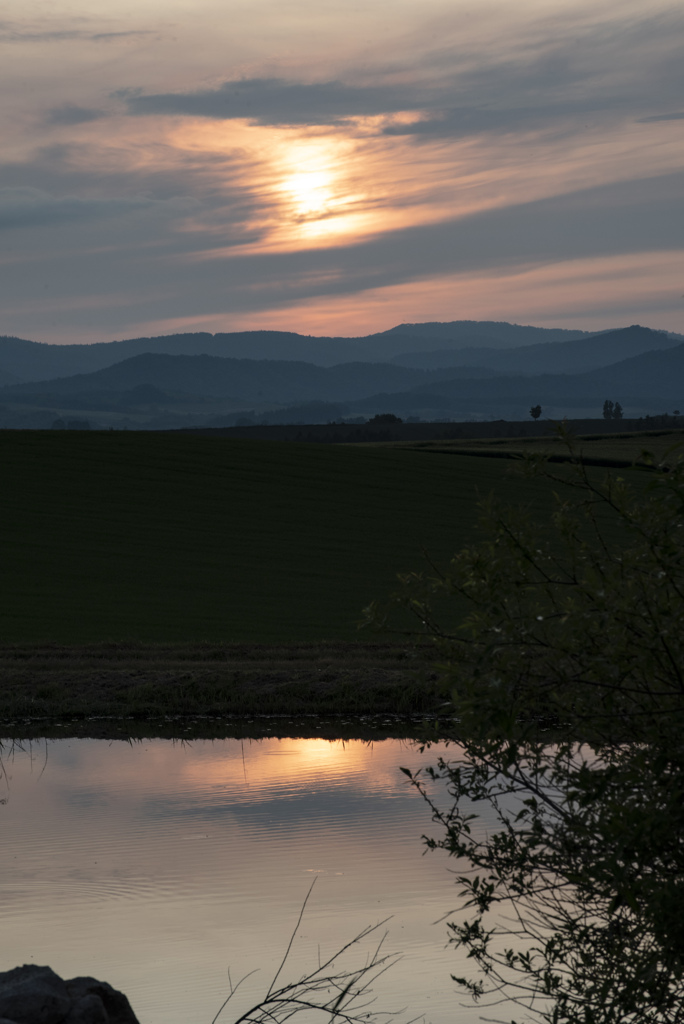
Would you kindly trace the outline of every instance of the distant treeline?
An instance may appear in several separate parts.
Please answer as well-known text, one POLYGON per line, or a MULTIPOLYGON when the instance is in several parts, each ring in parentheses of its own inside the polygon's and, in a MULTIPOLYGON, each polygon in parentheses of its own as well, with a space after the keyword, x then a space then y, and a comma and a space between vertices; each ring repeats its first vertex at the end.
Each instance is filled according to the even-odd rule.
MULTIPOLYGON (((498 420, 485 422, 408 422, 351 424, 347 423, 312 424, 258 425, 211 428, 184 428, 174 433, 186 433, 220 437, 320 443, 354 443, 396 441, 445 440, 505 437, 509 438, 549 436, 555 428, 555 422, 538 420, 509 421, 498 420)), ((684 423, 684 418, 664 414, 631 419, 576 419, 563 421, 571 432, 578 435, 595 434, 610 434, 678 427, 684 423)))

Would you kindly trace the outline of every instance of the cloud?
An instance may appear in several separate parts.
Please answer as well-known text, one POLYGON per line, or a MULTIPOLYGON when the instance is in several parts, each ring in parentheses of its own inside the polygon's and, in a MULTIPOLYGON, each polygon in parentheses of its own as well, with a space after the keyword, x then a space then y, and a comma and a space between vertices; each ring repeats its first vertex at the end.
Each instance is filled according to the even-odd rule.
POLYGON ((98 32, 90 33, 85 37, 93 41, 109 41, 134 37, 155 36, 159 34, 152 30, 133 30, 131 31, 120 31, 98 32))
MULTIPOLYGON (((680 213, 684 181, 663 175, 678 164, 677 128, 663 122, 683 121, 682 8, 671 0, 658 0, 647 16, 637 0, 510 5, 493 0, 471 15, 443 0, 407 20, 404 5, 392 14, 388 33, 372 31, 345 10, 324 22, 335 28, 326 39, 315 18, 302 27, 274 1, 244 6, 244 20, 214 12, 209 0, 202 0, 177 33, 164 30, 163 47, 126 45, 142 33, 99 32, 158 21, 59 19, 0 23, 0 32, 49 41, 3 71, 17 96, 32 60, 39 87, 21 102, 0 170, 0 227, 16 228, 3 258, 3 287, 13 301, 21 295, 28 325, 38 316, 47 289, 59 327, 79 319, 101 331, 102 325, 221 312, 270 310, 357 294, 361 305, 370 289, 409 286, 415 296, 441 274, 465 281, 473 274, 504 278, 520 268, 651 252, 674 252, 684 234, 680 213), (330 204, 300 217, 297 203, 317 187, 311 153, 329 173, 330 204), (118 59, 98 63, 97 83, 91 75, 93 47, 100 40, 118 59), (66 64, 56 40, 74 39, 66 64), (181 124, 166 115, 188 115, 181 124)), ((150 2, 135 15, 146 19, 157 8, 150 2)), ((29 332, 18 313, 12 331, 29 332)))
POLYGON ((419 108, 434 98, 431 92, 403 86, 349 86, 338 80, 309 84, 276 78, 254 78, 224 82, 218 89, 184 93, 170 93, 154 95, 135 95, 127 97, 128 112, 135 115, 164 114, 182 114, 221 119, 243 118, 262 125, 287 124, 335 124, 352 117, 369 116, 419 108))
MULTIPOLYGON (((582 190, 566 195, 489 210, 436 224, 408 227, 385 233, 355 245, 286 253, 257 253, 226 259, 224 253, 213 260, 200 259, 185 265, 186 288, 191 288, 193 303, 205 296, 205 306, 193 306, 193 312, 206 312, 220 280, 230 293, 230 309, 242 310, 275 308, 316 297, 352 294, 413 281, 428 280, 438 275, 492 272, 504 274, 570 260, 602 258, 640 252, 681 251, 684 234, 682 219, 673 216, 673 200, 684 187, 684 173, 582 190)), ((188 292, 173 313, 188 312, 188 292)))
MULTIPOLYGON (((184 115, 225 120, 243 118, 257 125, 336 125, 355 118, 391 116, 404 111, 420 115, 412 122, 379 124, 378 133, 419 139, 558 128, 585 119, 617 118, 656 120, 645 116, 649 109, 665 109, 680 102, 683 79, 680 56, 681 13, 673 9, 639 17, 583 14, 540 16, 511 28, 511 34, 475 42, 447 33, 442 48, 425 49, 420 42, 403 69, 379 59, 372 70, 347 65, 338 78, 316 82, 279 77, 254 77, 228 80, 215 88, 146 94, 119 89, 116 93, 132 115, 184 115)), ((661 115, 673 119, 680 115, 661 115)))
POLYGON ((442 272, 467 272, 564 260, 683 248, 684 216, 674 214, 675 205, 684 190, 684 172, 579 190, 567 194, 484 211, 438 224, 412 227, 389 233, 353 250, 348 259, 363 274, 373 274, 375 268, 388 280, 398 280, 405 274, 427 276, 442 272))
MULTIPOLYGON (((108 147, 90 139, 83 142, 50 145, 35 150, 27 161, 0 164, 0 227, 31 227, 34 246, 43 247, 34 236, 38 225, 73 225, 74 231, 82 231, 87 223, 107 241, 114 230, 113 219, 122 220, 115 230, 125 232, 137 218, 149 241, 159 240, 159 222, 164 220, 170 225, 176 217, 189 218, 183 223, 185 240, 218 234, 227 246, 261 241, 265 228, 256 232, 253 225, 272 219, 274 199, 244 185, 252 166, 242 153, 232 154, 171 150, 164 144, 148 144, 145 161, 137 161, 136 139, 125 141, 131 160, 108 161, 108 147)), ((181 239, 177 235, 173 246, 182 250, 181 239)), ((126 153, 123 140, 119 139, 119 154, 126 153)), ((87 244, 97 244, 95 238, 89 238, 87 244)))
POLYGON ((177 215, 193 212, 200 207, 200 203, 192 198, 175 197, 169 200, 156 200, 143 197, 95 199, 82 199, 74 196, 56 197, 41 190, 30 187, 0 188, 0 229, 8 229, 51 225, 56 223, 89 221, 151 211, 177 215))
POLYGON ((42 30, 6 22, 0 22, 0 42, 6 42, 21 43, 78 41, 109 42, 143 36, 156 36, 159 34, 152 30, 139 30, 96 32, 79 29, 54 29, 42 30))
MULTIPOLYGON (((261 78, 226 81, 217 89, 193 92, 144 95, 138 90, 117 90, 116 97, 124 100, 131 115, 185 115, 221 119, 246 119, 258 125, 309 125, 338 124, 353 118, 387 116, 403 112, 425 113, 425 117, 410 123, 391 123, 380 128, 380 133, 388 135, 435 135, 458 136, 488 131, 509 131, 516 126, 581 114, 602 107, 598 99, 576 102, 550 99, 535 106, 516 102, 515 96, 521 94, 519 74, 498 68, 499 88, 493 88, 494 71, 485 89, 480 71, 447 76, 433 84, 351 86, 339 81, 307 83, 261 78), (458 106, 448 103, 456 94, 471 97, 475 101, 458 106)), ((525 70, 525 92, 531 88, 530 77, 537 80, 532 69, 525 70)))
MULTIPOLYGON (((535 97, 536 105, 516 101, 516 96, 531 90, 530 77, 537 80, 532 69, 525 70, 526 88, 521 90, 518 74, 498 68, 499 88, 493 88, 494 71, 485 89, 480 71, 448 76, 434 84, 350 86, 338 80, 309 84, 278 79, 257 78, 224 82, 218 89, 193 92, 144 95, 138 90, 118 90, 116 97, 125 100, 129 115, 184 115, 220 119, 246 119, 256 125, 332 125, 363 117, 388 117, 401 112, 423 113, 423 117, 410 123, 393 121, 380 127, 379 134, 411 136, 431 135, 457 137, 489 131, 509 131, 542 123, 557 123, 560 118, 581 117, 606 105, 596 98, 577 101, 550 98, 545 102, 538 102, 544 88, 535 97), (471 97, 475 101, 455 107, 449 103, 456 94, 471 97)), ((562 92, 557 81, 554 89, 562 92)))
POLYGON ((653 115, 637 119, 637 123, 648 123, 669 121, 684 120, 684 112, 678 112, 666 114, 653 115))
POLYGON ((85 108, 70 104, 66 104, 58 108, 54 108, 47 113, 46 122, 53 125, 73 125, 90 122, 107 116, 107 111, 91 108, 85 108))
MULTIPOLYGON (((442 314, 439 319, 455 318, 461 302, 469 303, 468 280, 485 277, 491 281, 491 308, 498 310, 495 319, 508 319, 506 280, 529 273, 526 297, 532 306, 552 305, 555 285, 546 293, 539 274, 557 267, 555 280, 564 281, 574 261, 623 260, 629 255, 635 267, 657 251, 664 266, 680 264, 684 229, 680 216, 673 215, 674 202, 684 186, 683 173, 582 190, 563 196, 498 208, 443 222, 397 229, 354 244, 288 252, 229 250, 202 253, 201 246, 222 241, 222 234, 165 230, 172 220, 151 227, 143 216, 116 217, 106 222, 106 237, 97 221, 69 224, 57 233, 47 226, 35 237, 26 232, 26 258, 3 265, 3 285, 11 299, 6 308, 7 333, 45 338, 107 336, 163 333, 161 323, 215 322, 210 330, 228 329, 237 319, 248 327, 249 317, 280 309, 278 325, 284 329, 292 320, 286 310, 312 303, 327 307, 352 296, 355 310, 364 310, 368 295, 390 288, 401 302, 402 288, 418 290, 439 278, 454 280, 453 315, 442 314)), ((636 295, 638 276, 620 278, 619 268, 607 284, 603 301, 595 290, 590 297, 596 309, 636 295)), ((562 295, 561 308, 588 308, 587 289, 579 282, 574 300, 570 285, 562 295)), ((659 310, 668 309, 670 283, 654 288, 650 278, 646 299, 660 302, 659 310)), ((480 297, 480 318, 486 319, 486 298, 480 297)), ((522 296, 516 295, 518 316, 524 316, 522 296)), ((435 319, 435 314, 412 315, 408 319, 435 319)), ((388 303, 387 326, 397 317, 388 303)))
MULTIPOLYGON (((679 53, 682 25, 682 15, 661 13, 652 17, 595 23, 592 19, 566 24, 540 19, 527 36, 512 37, 503 50, 470 54, 454 48, 440 53, 420 55, 418 69, 427 70, 431 64, 442 70, 439 101, 430 105, 426 116, 412 122, 386 124, 381 131, 386 135, 420 138, 456 138, 484 133, 507 133, 532 130, 564 131, 639 117, 638 112, 679 103, 684 79, 679 53)), ((638 118, 640 122, 683 117, 683 114, 638 118)))
POLYGON ((467 137, 484 133, 507 133, 523 130, 532 130, 552 126, 557 129, 562 121, 582 119, 597 112, 597 103, 591 102, 583 104, 550 103, 545 106, 493 107, 487 105, 446 109, 433 116, 407 123, 392 123, 382 127, 382 135, 401 136, 455 138, 467 137))
POLYGON ((143 94, 143 89, 140 87, 125 87, 113 91, 109 94, 111 98, 114 98, 124 100, 129 100, 138 97, 143 94))

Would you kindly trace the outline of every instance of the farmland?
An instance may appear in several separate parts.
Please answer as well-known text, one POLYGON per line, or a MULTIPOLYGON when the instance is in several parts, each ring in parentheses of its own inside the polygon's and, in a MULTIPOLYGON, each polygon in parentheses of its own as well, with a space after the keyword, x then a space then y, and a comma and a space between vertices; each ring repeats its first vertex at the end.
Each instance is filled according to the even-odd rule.
MULTIPOLYGON (((146 432, 2 431, 0 437, 3 477, 0 671, 4 682, 0 714, 151 714, 296 712, 423 711, 430 705, 429 686, 416 689, 416 678, 430 679, 429 649, 413 635, 382 636, 358 629, 364 605, 391 592, 397 573, 445 562, 454 551, 477 537, 478 500, 493 492, 507 502, 525 504, 544 522, 553 507, 552 489, 545 480, 522 478, 509 458, 476 458, 452 449, 447 459, 421 447, 299 444, 146 432)), ((395 624, 400 629, 416 627, 408 621, 395 624)))
POLYGON ((0 616, 3 642, 206 641, 273 643, 355 639, 362 607, 391 588, 396 572, 421 567, 424 550, 438 562, 474 536, 477 499, 493 490, 510 501, 532 501, 542 515, 553 500, 545 484, 514 478, 506 461, 468 457, 426 458, 421 451, 240 441, 156 433, 7 431, 0 434, 4 487, 2 519, 3 583, 0 616))

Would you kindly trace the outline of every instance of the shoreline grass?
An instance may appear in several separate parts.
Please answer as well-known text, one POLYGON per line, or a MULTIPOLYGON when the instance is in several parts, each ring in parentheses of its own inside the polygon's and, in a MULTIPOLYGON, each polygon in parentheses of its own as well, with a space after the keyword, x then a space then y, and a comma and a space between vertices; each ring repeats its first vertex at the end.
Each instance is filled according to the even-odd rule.
POLYGON ((173 719, 282 716, 318 716, 328 720, 374 715, 410 718, 422 715, 434 716, 441 703, 430 658, 435 654, 431 644, 392 643, 271 644, 221 644, 152 645, 146 644, 97 644, 74 647, 53 644, 4 646, 0 651, 0 674, 4 683, 0 692, 0 730, 11 723, 41 724, 68 720, 85 722, 97 719, 144 722, 153 719, 173 719))

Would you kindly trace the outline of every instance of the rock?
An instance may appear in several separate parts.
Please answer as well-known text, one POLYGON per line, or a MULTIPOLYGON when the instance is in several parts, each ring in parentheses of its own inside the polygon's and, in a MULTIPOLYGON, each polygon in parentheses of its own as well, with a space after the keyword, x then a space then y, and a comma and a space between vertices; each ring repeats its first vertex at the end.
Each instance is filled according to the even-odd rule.
POLYGON ((25 965, 6 972, 0 972, 0 1024, 139 1024, 126 996, 107 983, 99 981, 91 977, 78 977, 64 982, 51 968, 34 965, 25 965))
MULTIPOLYGON (((139 1024, 126 996, 105 982, 101 982, 91 977, 78 977, 66 982, 67 991, 73 1000, 81 999, 86 996, 94 995, 100 1000, 106 1014, 105 1020, 107 1024, 139 1024)), ((63 1024, 72 1024, 70 1017, 63 1024)))
POLYGON ((88 994, 74 1001, 67 1015, 62 1024, 108 1024, 109 1018, 101 999, 96 994, 88 994))
POLYGON ((42 967, 35 965, 25 965, 6 972, 0 972, 0 1016, 19 1024, 61 1024, 72 1005, 64 981, 48 967, 42 967))

